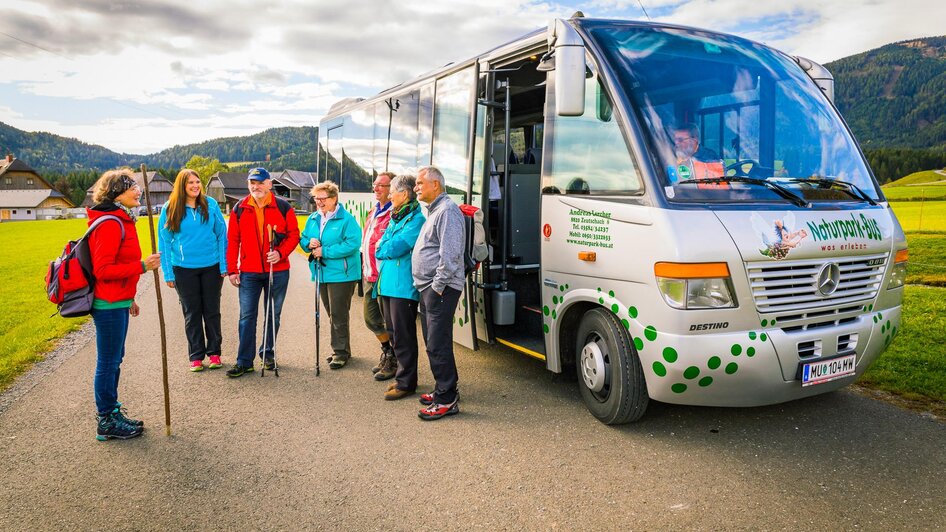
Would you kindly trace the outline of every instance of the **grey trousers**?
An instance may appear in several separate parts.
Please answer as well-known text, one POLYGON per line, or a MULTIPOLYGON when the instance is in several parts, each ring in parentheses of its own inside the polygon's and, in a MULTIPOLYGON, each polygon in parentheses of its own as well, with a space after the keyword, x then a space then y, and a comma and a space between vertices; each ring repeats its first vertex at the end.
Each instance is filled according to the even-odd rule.
POLYGON ((371 297, 376 283, 364 281, 363 313, 366 326, 375 336, 380 336, 387 332, 385 320, 380 302, 380 296, 371 297))
POLYGON ((330 318, 331 326, 331 346, 335 356, 346 360, 351 357, 349 322, 351 301, 357 281, 336 283, 320 283, 320 298, 330 318))

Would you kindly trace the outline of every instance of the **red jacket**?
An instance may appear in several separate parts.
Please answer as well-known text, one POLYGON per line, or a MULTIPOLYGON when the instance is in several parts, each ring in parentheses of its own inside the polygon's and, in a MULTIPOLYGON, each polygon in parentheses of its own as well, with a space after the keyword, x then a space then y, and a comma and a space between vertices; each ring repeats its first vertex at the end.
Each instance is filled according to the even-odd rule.
POLYGON ((135 224, 124 211, 117 207, 110 210, 102 210, 98 206, 87 210, 90 225, 98 218, 105 215, 114 215, 122 220, 125 235, 123 241, 120 227, 115 222, 104 222, 89 236, 89 247, 95 280, 94 289, 94 297, 111 303, 119 301, 129 300, 135 297, 138 280, 143 271, 142 255, 135 224))
POLYGON ((264 207, 264 234, 260 234, 255 211, 255 205, 248 205, 248 202, 255 202, 250 195, 239 201, 229 218, 227 249, 227 270, 229 274, 244 273, 269 273, 269 267, 264 258, 269 251, 269 238, 265 230, 265 225, 272 225, 275 232, 284 235, 283 239, 274 249, 280 253, 280 261, 273 265, 272 271, 288 270, 290 266, 288 258, 298 244, 300 238, 297 219, 294 211, 291 206, 284 217, 276 204, 276 198, 271 194, 269 204, 264 207), (236 213, 238 208, 241 212, 238 217, 236 213))
POLYGON ((369 212, 364 223, 361 255, 362 253, 363 269, 362 273, 365 281, 375 283, 378 279, 379 271, 376 256, 377 243, 381 238, 390 222, 392 213, 394 209, 392 204, 389 200, 385 205, 376 204, 369 212))

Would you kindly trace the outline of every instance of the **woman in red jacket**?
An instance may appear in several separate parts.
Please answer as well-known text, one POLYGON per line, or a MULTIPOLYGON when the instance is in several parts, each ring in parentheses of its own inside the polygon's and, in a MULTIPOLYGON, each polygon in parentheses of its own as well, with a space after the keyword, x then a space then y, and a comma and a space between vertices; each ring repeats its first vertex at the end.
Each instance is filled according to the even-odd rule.
POLYGON ((153 254, 142 260, 140 247, 135 225, 137 209, 140 205, 141 190, 135 181, 131 170, 127 168, 105 172, 95 184, 93 196, 96 205, 88 210, 89 224, 104 216, 112 216, 119 220, 101 224, 88 238, 95 281, 92 315, 96 330, 97 362, 94 380, 94 393, 98 416, 97 439, 103 441, 111 438, 126 439, 138 436, 143 432, 143 422, 125 417, 117 396, 120 367, 125 351, 124 346, 128 330, 129 316, 138 316, 139 309, 134 300, 138 280, 141 274, 160 267, 160 254, 153 254))

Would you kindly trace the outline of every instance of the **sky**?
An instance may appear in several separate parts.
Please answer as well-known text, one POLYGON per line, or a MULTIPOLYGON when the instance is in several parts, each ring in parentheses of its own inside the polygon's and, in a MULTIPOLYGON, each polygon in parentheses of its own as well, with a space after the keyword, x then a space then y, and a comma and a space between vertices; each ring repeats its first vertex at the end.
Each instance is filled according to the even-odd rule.
POLYGON ((345 97, 370 95, 454 61, 464 60, 582 9, 586 16, 668 22, 737 34, 822 63, 902 40, 946 34, 946 2, 927 0, 691 0, 590 0, 581 4, 515 0, 368 0, 167 0, 4 0, 0 16, 0 121, 26 131, 46 131, 126 153, 149 154, 169 147, 222 137, 247 135, 280 126, 315 126, 333 103, 345 97))

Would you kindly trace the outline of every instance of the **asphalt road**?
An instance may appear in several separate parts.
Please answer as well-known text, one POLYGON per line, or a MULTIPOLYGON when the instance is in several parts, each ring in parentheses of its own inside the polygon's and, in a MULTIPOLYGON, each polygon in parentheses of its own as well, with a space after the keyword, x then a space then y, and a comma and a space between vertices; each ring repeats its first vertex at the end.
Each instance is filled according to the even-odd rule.
MULTIPOLYGON (((642 421, 622 427, 605 427, 587 413, 573 381, 547 372, 541 363, 504 348, 456 349, 461 383, 461 415, 434 422, 419 421, 416 396, 391 403, 381 400, 386 384, 372 381, 370 371, 379 350, 360 322, 360 298, 353 302, 354 359, 345 369, 314 375, 312 291, 301 257, 296 256, 277 349, 282 376, 252 374, 232 381, 221 371, 188 372, 181 312, 174 292, 163 289, 168 326, 173 436, 164 435, 159 332, 153 288, 143 290, 143 315, 132 321, 119 396, 132 414, 147 421, 146 435, 131 441, 96 442, 91 383, 95 359, 94 343, 86 344, 56 367, 38 370, 18 383, 19 397, 0 414, 0 455, 5 461, 0 484, 0 530, 134 529, 155 530, 262 529, 430 530, 453 529, 946 529, 946 425, 846 391, 772 407, 737 409, 684 407, 653 403, 642 421)), ((233 363, 237 324, 236 289, 224 286, 225 363, 233 363)), ((433 385, 426 362, 421 363, 421 390, 433 385)), ((323 322, 323 347, 328 346, 328 327, 323 322)), ((153 286, 149 275, 140 286, 153 286)))

